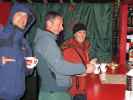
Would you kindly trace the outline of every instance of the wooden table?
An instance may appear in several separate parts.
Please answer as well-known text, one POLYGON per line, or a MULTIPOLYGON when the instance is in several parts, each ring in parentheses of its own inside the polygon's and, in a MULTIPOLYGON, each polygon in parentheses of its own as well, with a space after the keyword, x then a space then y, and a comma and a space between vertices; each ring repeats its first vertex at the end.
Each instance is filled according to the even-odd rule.
MULTIPOLYGON (((122 84, 101 84, 101 82, 98 75, 89 75, 88 77, 87 92, 87 100, 124 100, 125 91, 126 87, 126 85, 122 84)), ((116 71, 111 73, 112 72, 108 72, 108 73, 115 74, 125 74, 126 71, 122 69, 120 69, 116 71)))

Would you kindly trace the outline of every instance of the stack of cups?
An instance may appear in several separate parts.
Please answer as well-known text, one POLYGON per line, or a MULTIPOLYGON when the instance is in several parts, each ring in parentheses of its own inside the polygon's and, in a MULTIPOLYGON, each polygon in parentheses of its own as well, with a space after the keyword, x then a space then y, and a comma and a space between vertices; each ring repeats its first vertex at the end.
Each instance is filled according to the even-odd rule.
POLYGON ((106 73, 107 69, 106 65, 108 65, 106 63, 102 63, 100 64, 96 64, 95 67, 96 67, 94 73, 95 74, 99 74, 100 75, 100 79, 101 81, 106 80, 106 73))
POLYGON ((126 87, 125 96, 125 100, 133 100, 133 69, 132 69, 127 73, 126 80, 126 87))
POLYGON ((107 69, 106 65, 108 64, 104 63, 101 63, 100 67, 101 71, 100 76, 100 80, 102 81, 106 80, 106 73, 107 69))

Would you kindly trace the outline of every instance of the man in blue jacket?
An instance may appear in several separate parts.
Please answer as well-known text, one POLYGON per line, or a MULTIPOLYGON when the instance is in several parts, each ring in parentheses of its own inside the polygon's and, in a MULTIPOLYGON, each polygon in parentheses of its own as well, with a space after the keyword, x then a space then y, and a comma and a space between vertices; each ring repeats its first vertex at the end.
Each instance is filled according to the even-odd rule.
POLYGON ((37 33, 34 41, 35 45, 34 48, 35 54, 39 60, 37 68, 38 69, 38 73, 40 77, 40 85, 39 100, 71 100, 71 96, 67 93, 68 88, 70 88, 71 84, 70 76, 72 75, 88 73, 89 71, 87 67, 85 70, 85 66, 82 64, 76 64, 68 62, 64 60, 60 49, 56 43, 56 38, 60 33, 63 29, 63 18, 59 13, 55 12, 48 12, 45 17, 45 31, 41 30, 42 29, 37 29, 37 33))
POLYGON ((31 9, 27 4, 17 3, 12 7, 11 12, 8 21, 7 25, 5 26, 3 30, 0 30, 0 100, 20 100, 21 96, 22 97, 25 90, 25 76, 27 72, 26 67, 26 65, 24 57, 29 56, 32 54, 27 42, 24 37, 24 35, 29 29, 34 22, 35 20, 34 16, 32 14, 31 9))

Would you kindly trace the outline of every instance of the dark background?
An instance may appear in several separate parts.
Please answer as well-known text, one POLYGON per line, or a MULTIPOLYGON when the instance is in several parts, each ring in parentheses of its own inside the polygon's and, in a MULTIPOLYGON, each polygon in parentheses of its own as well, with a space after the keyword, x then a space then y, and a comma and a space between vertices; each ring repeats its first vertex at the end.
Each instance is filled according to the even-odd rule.
MULTIPOLYGON (((88 3, 92 2, 93 4, 93 2, 97 3, 95 2, 99 3, 103 3, 115 1, 116 0, 63 0, 64 3, 70 3, 72 1, 76 3, 85 2, 85 3, 90 2, 88 3)), ((30 1, 35 2, 42 2, 43 4, 43 0, 15 0, 17 1, 26 2, 30 1)), ((50 2, 53 3, 60 2, 60 0, 46 0, 50 3, 50 2)), ((1 1, 16 1, 14 0, 0 0, 1 1)))

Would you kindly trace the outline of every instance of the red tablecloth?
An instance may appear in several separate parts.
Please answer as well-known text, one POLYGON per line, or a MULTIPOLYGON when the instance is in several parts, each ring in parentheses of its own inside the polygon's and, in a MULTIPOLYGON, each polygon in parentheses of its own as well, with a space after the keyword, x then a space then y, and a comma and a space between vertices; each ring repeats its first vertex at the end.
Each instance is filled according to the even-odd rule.
MULTIPOLYGON (((98 75, 88 75, 88 79, 87 92, 87 100, 124 100, 125 91, 126 87, 126 85, 122 84, 101 84, 100 80, 98 75)), ((113 71, 112 74, 125 74, 126 71, 124 71, 120 69, 118 71, 117 69, 114 73, 113 71)), ((110 71, 109 73, 111 73, 110 71)))

